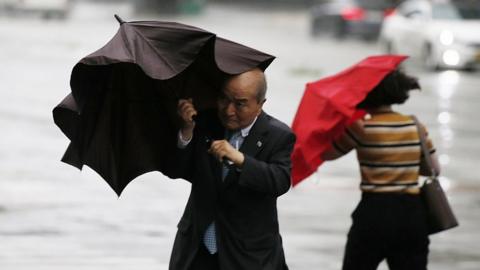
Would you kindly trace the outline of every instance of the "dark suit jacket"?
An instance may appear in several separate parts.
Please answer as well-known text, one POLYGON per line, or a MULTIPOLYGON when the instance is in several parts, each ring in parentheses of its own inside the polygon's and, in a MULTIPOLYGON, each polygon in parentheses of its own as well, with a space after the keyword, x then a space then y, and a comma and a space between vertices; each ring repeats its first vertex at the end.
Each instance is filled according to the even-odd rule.
POLYGON ((170 261, 170 270, 187 270, 195 256, 207 227, 212 221, 216 221, 218 256, 220 269, 231 270, 273 270, 288 269, 285 262, 282 241, 279 231, 276 202, 277 197, 288 191, 290 187, 291 154, 295 140, 295 136, 287 125, 263 112, 259 116, 239 150, 245 155, 245 162, 240 171, 232 167, 224 180, 221 179, 222 164, 207 153, 209 139, 223 139, 225 131, 215 114, 199 116, 192 140, 185 149, 179 149, 172 161, 171 171, 167 175, 173 178, 183 178, 192 183, 190 196, 183 215, 178 225, 178 229, 170 261))

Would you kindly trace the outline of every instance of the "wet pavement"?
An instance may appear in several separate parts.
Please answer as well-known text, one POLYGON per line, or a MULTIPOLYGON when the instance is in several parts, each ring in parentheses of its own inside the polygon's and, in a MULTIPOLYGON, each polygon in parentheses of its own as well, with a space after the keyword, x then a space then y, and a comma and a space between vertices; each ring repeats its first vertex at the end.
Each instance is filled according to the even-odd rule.
MULTIPOLYGON (((312 39, 308 33, 308 13, 304 10, 267 12, 263 10, 213 5, 200 16, 153 17, 133 15, 128 5, 98 5, 78 3, 67 21, 46 21, 35 18, 0 18, 0 130, 0 270, 81 270, 88 269, 97 270, 166 269, 178 221, 188 196, 189 186, 186 182, 169 180, 158 172, 141 176, 128 187, 119 199, 100 177, 86 167, 82 173, 58 161, 69 143, 52 121, 51 110, 69 91, 69 77, 72 67, 79 59, 104 45, 117 30, 118 26, 112 15, 118 12, 125 20, 150 18, 177 21, 195 25, 277 56, 267 73, 269 88, 265 110, 290 124, 306 83, 334 73, 369 55, 382 53, 377 44, 351 40, 340 42, 328 39, 312 39)), ((426 72, 411 62, 406 69, 420 78, 424 90, 412 94, 411 100, 397 110, 415 114, 426 124, 437 147, 443 167, 442 179, 461 224, 459 228, 433 236, 431 242, 430 269, 480 270, 480 184, 474 169, 478 166, 480 157, 478 113, 480 73, 458 71, 426 72)), ((293 270, 340 269, 346 234, 350 225, 350 214, 361 196, 357 189, 359 174, 354 155, 350 154, 340 160, 326 164, 313 176, 279 199, 279 215, 288 264, 293 270)))

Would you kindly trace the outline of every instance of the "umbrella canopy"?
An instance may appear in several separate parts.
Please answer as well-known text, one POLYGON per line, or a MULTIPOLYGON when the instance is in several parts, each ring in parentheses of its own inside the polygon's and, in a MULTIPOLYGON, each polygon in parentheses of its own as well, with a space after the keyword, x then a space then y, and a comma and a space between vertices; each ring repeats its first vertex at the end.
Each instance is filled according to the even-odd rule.
POLYGON ((315 172, 323 162, 321 158, 322 153, 329 149, 333 140, 342 134, 347 126, 360 117, 364 115, 363 111, 355 108, 367 95, 385 76, 397 68, 399 64, 408 57, 400 55, 381 55, 367 58, 339 73, 314 82, 308 83, 292 124, 292 128, 297 137, 292 156, 292 184, 295 185, 315 172))
POLYGON ((179 98, 192 98, 198 111, 214 108, 216 97, 227 75, 239 74, 257 67, 265 70, 274 59, 273 56, 219 37, 212 33, 192 26, 171 22, 149 21, 125 22, 116 16, 121 25, 117 33, 104 47, 80 60, 74 67, 71 74, 71 93, 57 106, 53 109, 53 117, 56 124, 71 141, 63 157, 62 161, 81 169, 85 164, 101 175, 119 196, 131 180, 144 173, 152 171, 165 172, 166 161, 176 144, 179 125, 176 107, 179 98))

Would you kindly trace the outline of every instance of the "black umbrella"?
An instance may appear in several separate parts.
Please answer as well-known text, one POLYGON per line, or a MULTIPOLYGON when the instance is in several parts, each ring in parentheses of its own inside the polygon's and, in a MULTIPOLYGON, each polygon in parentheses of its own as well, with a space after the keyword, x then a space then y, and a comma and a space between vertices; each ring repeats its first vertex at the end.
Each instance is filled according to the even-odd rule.
POLYGON ((223 82, 228 75, 240 74, 256 67, 265 70, 275 57, 219 37, 212 33, 192 26, 171 22, 149 21, 125 22, 116 16, 121 25, 119 31, 104 47, 80 60, 73 68, 70 83, 72 91, 53 111, 54 121, 71 142, 61 160, 80 169, 86 164, 102 176, 119 196, 131 180, 144 173, 152 171, 165 172, 169 155, 176 145, 178 126, 176 107, 179 98, 193 98, 196 108, 201 111, 215 107, 215 100, 223 82))

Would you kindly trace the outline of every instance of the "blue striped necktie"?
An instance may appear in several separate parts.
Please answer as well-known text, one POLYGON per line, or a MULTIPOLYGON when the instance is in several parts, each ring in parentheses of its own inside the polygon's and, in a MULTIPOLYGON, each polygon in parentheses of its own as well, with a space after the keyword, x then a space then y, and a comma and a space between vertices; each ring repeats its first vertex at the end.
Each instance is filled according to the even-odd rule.
MULTIPOLYGON (((216 231, 215 221, 213 221, 207 228, 204 235, 203 240, 204 244, 209 252, 211 254, 215 254, 217 252, 216 231)), ((230 137, 229 142, 232 146, 238 150, 240 146, 243 141, 241 136, 241 132, 237 131, 239 132, 234 132, 230 137)), ((227 175, 229 170, 228 166, 224 165, 223 164, 222 173, 222 180, 224 180, 227 175)))

